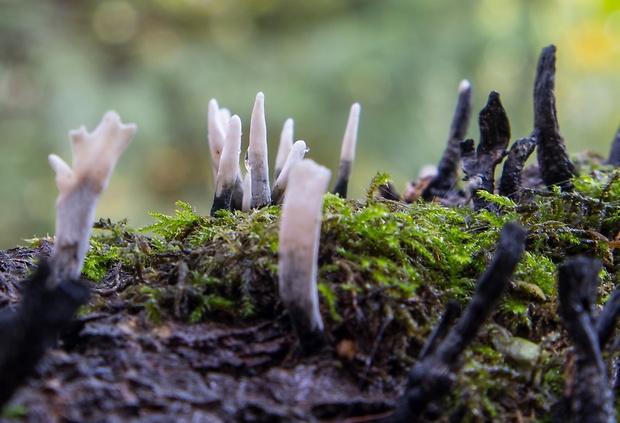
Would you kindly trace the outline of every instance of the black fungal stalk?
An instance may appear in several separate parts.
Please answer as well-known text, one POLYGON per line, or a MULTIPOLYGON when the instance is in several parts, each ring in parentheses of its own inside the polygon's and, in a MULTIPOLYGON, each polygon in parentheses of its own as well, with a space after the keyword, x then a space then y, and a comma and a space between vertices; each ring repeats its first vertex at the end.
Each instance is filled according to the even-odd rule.
POLYGON ((463 80, 459 87, 459 94, 451 125, 447 144, 442 157, 439 163, 437 176, 427 185, 422 194, 422 198, 426 201, 431 201, 435 198, 443 198, 455 187, 458 177, 458 167, 460 160, 460 142, 465 139, 471 115, 472 107, 472 87, 468 80, 463 80))
POLYGON ((620 127, 616 133, 616 134, 612 143, 609 155, 607 162, 608 164, 616 167, 620 166, 620 127))
POLYGON ((521 199, 522 183, 522 174, 525 163, 534 150, 536 142, 533 138, 522 138, 514 142, 508 153, 507 159, 504 164, 502 173, 499 184, 498 193, 503 196, 509 197, 518 203, 521 199))
POLYGON ((501 233, 494 258, 484 274, 479 278, 477 288, 467 308, 452 330, 447 333, 447 326, 455 317, 457 312, 454 306, 447 307, 446 315, 435 332, 429 340, 429 345, 424 349, 422 361, 413 367, 409 373, 406 391, 394 413, 380 421, 387 423, 417 422, 421 419, 428 405, 444 397, 452 390, 456 381, 457 373, 463 364, 462 353, 472 341, 479 329, 495 308, 524 250, 527 229, 514 222, 506 224, 501 233))
POLYGON ((597 325, 596 319, 593 314, 599 281, 598 274, 601 268, 601 261, 583 257, 568 259, 559 269, 559 285, 558 289, 560 305, 559 310, 565 323, 566 329, 575 346, 576 358, 572 386, 564 390, 572 393, 568 399, 570 406, 570 414, 574 422, 587 423, 606 423, 615 422, 614 403, 614 396, 609 384, 607 370, 602 357, 600 335, 607 339, 615 322, 619 310, 617 298, 612 301, 609 310, 601 315, 601 326, 597 325))
POLYGON ((554 90, 555 84, 555 74, 556 48, 553 44, 542 50, 538 63, 534 89, 534 130, 531 137, 537 141, 537 157, 543 182, 547 186, 558 186, 565 191, 570 191, 574 188, 572 178, 576 175, 576 171, 570 159, 562 136, 559 131, 554 90))
POLYGON ((34 370, 36 365, 47 349, 54 345, 61 330, 68 324, 76 310, 88 301, 90 289, 86 283, 70 280, 48 283, 51 271, 48 262, 42 261, 33 276, 25 282, 25 290, 22 301, 16 309, 5 307, 0 313, 0 409, 5 405, 15 391, 34 370))
POLYGON ((460 153, 462 161, 462 169, 470 185, 475 209, 478 210, 489 207, 489 203, 474 192, 481 189, 493 194, 495 185, 494 176, 496 166, 503 160, 510 137, 510 125, 506 112, 501 103, 499 94, 495 92, 490 92, 486 106, 479 113, 480 141, 476 150, 474 148, 474 141, 470 139, 460 142, 460 153))

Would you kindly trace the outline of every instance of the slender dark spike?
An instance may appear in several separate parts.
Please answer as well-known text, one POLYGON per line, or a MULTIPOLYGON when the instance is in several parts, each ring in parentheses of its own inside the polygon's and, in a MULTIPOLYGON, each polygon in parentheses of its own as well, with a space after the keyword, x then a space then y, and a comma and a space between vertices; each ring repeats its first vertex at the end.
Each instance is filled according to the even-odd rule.
POLYGON ((349 177, 352 169, 352 162, 348 161, 341 161, 339 165, 338 178, 334 187, 332 193, 338 195, 342 198, 347 198, 349 177))
POLYGON ((459 87, 459 94, 456 107, 451 124, 450 131, 446 147, 438 166, 438 174, 423 192, 422 197, 425 201, 431 201, 436 197, 443 198, 454 186, 458 177, 458 166, 460 159, 460 143, 466 136, 472 109, 472 90, 471 85, 467 80, 463 80, 459 87))
POLYGON ((616 325, 618 317, 620 314, 620 288, 614 291, 613 295, 609 298, 600 314, 596 320, 596 330, 599 340, 599 346, 602 350, 610 337, 616 325))
POLYGON ((571 191, 574 187, 571 179, 576 175, 576 171, 569 157, 563 138, 560 133, 558 124, 554 90, 555 84, 555 72, 556 48, 553 44, 543 49, 539 59, 534 89, 534 129, 532 136, 538 143, 537 156, 541 171, 542 179, 545 185, 550 186, 556 185, 565 191, 571 191))
POLYGON ((14 392, 34 370, 36 365, 47 349, 54 345, 61 330, 68 324, 77 308, 87 302, 89 297, 89 289, 88 285, 79 281, 56 281, 52 284, 47 283, 50 276, 50 268, 48 262, 42 261, 34 274, 25 284, 25 290, 22 301, 17 309, 4 308, 0 313, 0 409, 10 398, 14 392))
MULTIPOLYGON (((406 391, 394 413, 380 421, 394 423, 416 422, 422 418, 428 404, 442 398, 450 392, 456 381, 457 373, 462 364, 461 354, 477 333, 480 327, 495 308, 524 250, 527 229, 514 222, 506 224, 502 231, 496 250, 495 257, 485 272, 479 279, 477 289, 465 311, 452 330, 439 343, 434 351, 429 352, 409 373, 406 391)), ((434 345, 435 341, 431 340, 429 344, 434 345)))
POLYGON ((510 197, 517 202, 521 201, 522 179, 522 174, 525 163, 534 150, 536 142, 533 138, 522 138, 514 142, 508 153, 507 159, 504 164, 499 186, 499 194, 505 196, 510 197))
POLYGON ((459 316, 461 312, 460 305, 455 301, 451 300, 446 305, 445 311, 438 325, 431 334, 419 356, 420 361, 434 352, 437 346, 446 336, 450 327, 459 316))
POLYGON ((396 189, 390 182, 386 184, 378 186, 379 196, 382 198, 389 200, 395 201, 399 201, 401 200, 401 196, 400 195, 396 189))
POLYGON ((466 309, 454 328, 438 348, 437 353, 441 355, 446 363, 455 362, 464 349, 473 339, 481 326, 494 309, 502 294, 524 250, 528 230, 514 221, 505 225, 502 230, 493 260, 482 276, 478 280, 476 291, 466 309))
MULTIPOLYGON (((480 141, 475 152, 473 150, 473 141, 469 140, 463 141, 460 146, 461 150, 462 169, 468 179, 473 185, 474 190, 481 189, 493 193, 495 185, 494 176, 495 168, 501 161, 505 155, 510 137, 510 124, 497 92, 490 92, 487 104, 481 111, 479 115, 480 141)), ((490 207, 489 203, 473 193, 474 208, 477 210, 490 207)))
POLYGON ((620 166, 620 128, 619 128, 612 143, 607 163, 616 167, 620 166))
POLYGON ((606 368, 602 358, 597 328, 592 315, 595 303, 598 285, 598 275, 602 262, 585 257, 577 257, 567 260, 559 269, 559 278, 558 291, 560 303, 559 311, 564 320, 567 331, 576 348, 575 371, 572 394, 570 401, 574 422, 601 423, 615 422, 614 403, 613 392, 609 386, 606 368))

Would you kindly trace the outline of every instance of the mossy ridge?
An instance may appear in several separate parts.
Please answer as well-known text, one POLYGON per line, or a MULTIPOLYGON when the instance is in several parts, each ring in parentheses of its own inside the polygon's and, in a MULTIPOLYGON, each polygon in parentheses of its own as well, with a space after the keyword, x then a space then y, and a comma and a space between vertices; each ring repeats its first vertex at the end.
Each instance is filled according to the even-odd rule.
MULTIPOLYGON (((605 264, 599 298, 606 298, 614 289, 617 266, 614 251, 620 220, 620 176, 613 170, 600 167, 575 179, 576 192, 568 194, 557 191, 530 191, 531 203, 516 204, 507 198, 485 193, 484 198, 502 207, 500 215, 487 210, 477 212, 464 208, 447 208, 435 203, 402 203, 375 199, 372 186, 365 201, 345 200, 327 193, 325 198, 319 258, 319 278, 322 312, 328 334, 335 343, 344 338, 355 341, 361 368, 370 359, 380 380, 409 366, 439 318, 446 300, 455 298, 465 303, 473 292, 477 278, 489 263, 501 226, 514 219, 530 229, 527 251, 517 268, 513 282, 492 323, 506 329, 512 339, 526 338, 542 347, 539 359, 524 373, 494 347, 487 330, 479 335, 480 342, 468 353, 451 409, 464 413, 465 421, 506 416, 518 409, 535 410, 545 416, 560 394, 562 364, 568 352, 556 311, 555 266, 568 256, 579 253, 601 258, 605 264)), ((136 283, 120 294, 133 304, 140 304, 156 323, 170 318, 190 322, 212 319, 273 319, 283 314, 277 298, 277 262, 279 207, 270 207, 247 214, 220 211, 215 218, 199 216, 189 205, 179 202, 176 216, 153 214, 157 222, 140 231, 128 228, 124 222, 104 224, 95 232, 84 270, 93 279, 114 273, 114 264, 135 275, 136 283), (155 232, 154 238, 143 235, 146 229, 155 232)), ((385 180, 384 174, 373 181, 373 186, 385 180)))

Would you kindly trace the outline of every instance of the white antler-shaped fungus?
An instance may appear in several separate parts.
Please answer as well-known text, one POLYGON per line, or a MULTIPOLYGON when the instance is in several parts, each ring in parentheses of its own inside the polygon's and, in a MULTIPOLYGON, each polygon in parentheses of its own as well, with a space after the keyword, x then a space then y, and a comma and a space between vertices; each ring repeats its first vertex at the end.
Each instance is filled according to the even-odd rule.
POLYGON ((92 133, 88 133, 84 126, 69 132, 71 142, 73 159, 72 168, 59 157, 53 154, 49 156, 49 161, 56 174, 56 182, 59 192, 56 204, 57 211, 55 244, 51 256, 52 276, 51 280, 59 281, 67 279, 75 280, 79 278, 88 244, 94 216, 95 207, 107 184, 116 162, 133 139, 137 129, 135 124, 123 124, 115 111, 108 111, 103 117, 100 123, 92 133))
POLYGON ((283 203, 279 239, 279 289, 281 300, 288 311, 303 352, 310 353, 323 343, 323 323, 319 312, 318 293, 316 279, 319 241, 320 237, 323 197, 328 185, 331 174, 330 170, 307 159, 297 164, 292 168, 289 176, 288 191, 283 203))
POLYGON ((287 186, 290 170, 298 163, 302 161, 307 151, 306 143, 300 139, 291 148, 286 161, 276 181, 271 195, 272 203, 276 205, 281 203, 283 199, 287 186))
POLYGON ((257 95, 251 117, 248 156, 248 164, 251 175, 251 208, 259 208, 267 206, 271 203, 271 195, 269 183, 268 148, 267 147, 267 134, 264 105, 264 94, 260 91, 257 95))
POLYGON ((361 107, 359 103, 356 103, 352 105, 342 144, 340 160, 338 174, 333 192, 335 194, 339 194, 341 198, 346 198, 348 189, 348 183, 355 155, 359 122, 361 107))
POLYGON ((275 167, 274 177, 274 181, 277 181, 280 174, 288 158, 290 152, 292 148, 294 142, 293 133, 294 123, 293 119, 289 118, 285 122, 281 133, 280 142, 276 158, 275 167))
POLYGON ((222 209, 231 210, 231 202, 236 184, 242 184, 238 175, 239 171, 239 160, 241 149, 241 120, 236 114, 230 118, 228 126, 225 143, 221 155, 218 171, 214 199, 211 211, 211 216, 218 210, 222 209))

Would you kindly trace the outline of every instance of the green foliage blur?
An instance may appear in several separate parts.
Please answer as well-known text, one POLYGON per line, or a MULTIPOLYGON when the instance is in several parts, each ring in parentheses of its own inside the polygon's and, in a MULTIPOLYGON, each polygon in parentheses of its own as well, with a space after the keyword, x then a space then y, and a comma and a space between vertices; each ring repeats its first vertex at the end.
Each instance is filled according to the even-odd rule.
MULTIPOLYGON (((310 148, 308 156, 336 171, 341 141, 351 103, 358 101, 363 105, 357 155, 349 191, 351 196, 362 196, 376 171, 389 172, 401 190, 425 163, 437 163, 446 139, 460 81, 465 78, 473 83, 476 112, 482 108, 491 89, 499 92, 511 120, 514 139, 528 135, 532 128, 532 87, 537 57, 542 47, 552 43, 558 46, 557 92, 559 121, 570 152, 591 148, 605 155, 619 123, 620 105, 620 3, 610 0, 177 0, 0 0, 0 248, 10 248, 35 235, 53 235, 56 189, 46 156, 53 152, 71 161, 67 131, 84 125, 91 131, 108 108, 118 110, 124 122, 135 122, 139 128, 137 137, 120 161, 97 211, 97 217, 128 218, 134 227, 152 223, 148 211, 171 213, 178 199, 195 205, 200 213, 207 214, 211 206, 213 185, 206 135, 206 110, 210 97, 242 118, 246 135, 255 94, 264 91, 272 159, 275 155, 282 125, 288 116, 295 120, 295 139, 304 139, 310 148)), ((470 136, 478 138, 477 124, 470 125, 470 136)))

